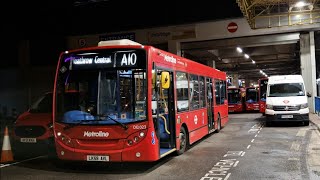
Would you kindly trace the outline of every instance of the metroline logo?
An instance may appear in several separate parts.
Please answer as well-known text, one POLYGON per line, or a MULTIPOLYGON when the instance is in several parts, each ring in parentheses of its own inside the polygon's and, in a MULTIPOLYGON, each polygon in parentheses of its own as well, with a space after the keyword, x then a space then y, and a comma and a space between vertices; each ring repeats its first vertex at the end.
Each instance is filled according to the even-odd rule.
POLYGON ((110 135, 108 134, 110 133, 101 131, 97 132, 91 131, 92 132, 88 131, 84 131, 84 135, 82 136, 87 137, 107 137, 110 135))

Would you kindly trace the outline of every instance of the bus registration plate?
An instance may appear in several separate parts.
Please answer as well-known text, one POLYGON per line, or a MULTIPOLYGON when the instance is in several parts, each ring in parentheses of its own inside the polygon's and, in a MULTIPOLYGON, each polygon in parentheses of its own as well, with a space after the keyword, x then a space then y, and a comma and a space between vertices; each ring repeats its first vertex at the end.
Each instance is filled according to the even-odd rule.
POLYGON ((22 138, 21 137, 20 142, 27 143, 36 143, 36 138, 22 138))
POLYGON ((109 156, 94 155, 87 155, 87 161, 109 161, 109 156))
POLYGON ((282 115, 281 118, 293 118, 293 115, 282 115))

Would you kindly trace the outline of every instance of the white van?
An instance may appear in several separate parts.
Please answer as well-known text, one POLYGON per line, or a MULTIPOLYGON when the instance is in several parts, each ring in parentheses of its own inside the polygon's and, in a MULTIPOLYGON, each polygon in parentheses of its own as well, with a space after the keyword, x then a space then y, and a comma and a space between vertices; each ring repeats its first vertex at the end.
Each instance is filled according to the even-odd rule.
POLYGON ((303 122, 304 125, 307 126, 309 125, 309 117, 308 98, 303 79, 301 75, 278 75, 274 76, 270 76, 268 82, 267 89, 266 108, 265 112, 267 119, 265 124, 269 125, 273 122, 278 121, 296 121, 303 122))

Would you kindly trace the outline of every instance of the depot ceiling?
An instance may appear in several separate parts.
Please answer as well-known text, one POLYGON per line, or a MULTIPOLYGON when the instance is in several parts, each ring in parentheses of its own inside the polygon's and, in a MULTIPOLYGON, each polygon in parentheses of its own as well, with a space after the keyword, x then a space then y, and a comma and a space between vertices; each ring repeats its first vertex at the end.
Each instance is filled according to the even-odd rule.
POLYGON ((316 23, 320 23, 320 0, 236 0, 244 16, 247 20, 249 24, 252 29, 268 28, 285 26, 304 25, 312 24, 316 23))

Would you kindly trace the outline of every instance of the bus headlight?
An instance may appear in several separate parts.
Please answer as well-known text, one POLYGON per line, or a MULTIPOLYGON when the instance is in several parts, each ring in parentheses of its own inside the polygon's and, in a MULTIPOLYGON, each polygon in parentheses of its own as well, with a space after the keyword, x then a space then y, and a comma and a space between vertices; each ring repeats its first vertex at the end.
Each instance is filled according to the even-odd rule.
POLYGON ((304 103, 306 104, 301 104, 300 109, 303 109, 308 108, 308 103, 304 103))
POLYGON ((269 104, 266 104, 266 109, 271 109, 272 110, 273 109, 273 105, 269 104))

